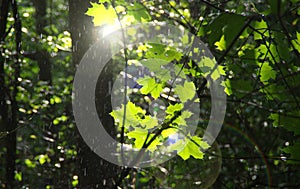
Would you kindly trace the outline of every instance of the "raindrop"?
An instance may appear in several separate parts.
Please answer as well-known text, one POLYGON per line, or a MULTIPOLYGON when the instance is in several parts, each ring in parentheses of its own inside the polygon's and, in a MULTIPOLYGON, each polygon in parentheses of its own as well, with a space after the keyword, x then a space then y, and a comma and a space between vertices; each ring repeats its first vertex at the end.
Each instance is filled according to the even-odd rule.
POLYGON ((287 157, 283 156, 279 157, 282 159, 280 160, 286 161, 287 159, 287 157))

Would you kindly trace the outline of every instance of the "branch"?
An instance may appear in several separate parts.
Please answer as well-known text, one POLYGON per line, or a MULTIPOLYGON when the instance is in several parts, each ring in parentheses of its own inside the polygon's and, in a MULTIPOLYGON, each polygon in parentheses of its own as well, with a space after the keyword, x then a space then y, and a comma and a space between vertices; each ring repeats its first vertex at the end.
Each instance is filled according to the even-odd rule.
MULTIPOLYGON (((217 60, 217 64, 214 67, 211 72, 207 77, 209 78, 213 72, 214 72, 216 68, 217 70, 218 65, 219 65, 223 62, 225 58, 232 48, 235 43, 242 34, 244 31, 250 24, 255 17, 256 16, 253 16, 249 17, 247 22, 246 22, 242 28, 232 41, 221 57, 217 60)), ((207 79, 205 79, 202 83, 200 87, 199 88, 199 94, 203 91, 207 83, 207 79)))
POLYGON ((5 38, 6 37, 5 34, 7 22, 9 7, 9 0, 3 0, 2 3, 1 7, 0 20, 0 42, 2 42, 5 38))
POLYGON ((292 42, 291 36, 290 36, 289 32, 283 22, 282 18, 280 14, 281 10, 281 0, 277 0, 278 5, 277 5, 278 7, 277 14, 279 21, 280 24, 282 28, 284 33, 288 40, 288 42, 292 48, 299 61, 300 61, 300 55, 295 47, 292 42))

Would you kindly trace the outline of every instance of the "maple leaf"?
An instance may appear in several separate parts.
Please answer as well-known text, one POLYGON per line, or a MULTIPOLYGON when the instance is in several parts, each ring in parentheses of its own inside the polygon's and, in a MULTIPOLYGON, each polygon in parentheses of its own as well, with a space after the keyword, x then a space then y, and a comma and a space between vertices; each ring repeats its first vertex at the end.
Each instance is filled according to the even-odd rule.
POLYGON ((88 9, 88 10, 85 14, 93 17, 94 26, 100 26, 106 24, 114 24, 117 17, 114 8, 111 6, 110 5, 107 9, 103 4, 94 3, 91 3, 92 7, 88 9))

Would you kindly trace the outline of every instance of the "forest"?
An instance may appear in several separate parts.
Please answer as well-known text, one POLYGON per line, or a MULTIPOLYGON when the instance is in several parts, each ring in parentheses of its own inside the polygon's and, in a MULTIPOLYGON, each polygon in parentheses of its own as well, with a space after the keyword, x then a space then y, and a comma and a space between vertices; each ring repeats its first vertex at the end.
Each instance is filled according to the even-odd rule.
POLYGON ((300 0, 135 0, 0 0, 0 188, 7 189, 92 189, 97 188, 102 189, 181 189, 282 188, 300 188, 300 0))

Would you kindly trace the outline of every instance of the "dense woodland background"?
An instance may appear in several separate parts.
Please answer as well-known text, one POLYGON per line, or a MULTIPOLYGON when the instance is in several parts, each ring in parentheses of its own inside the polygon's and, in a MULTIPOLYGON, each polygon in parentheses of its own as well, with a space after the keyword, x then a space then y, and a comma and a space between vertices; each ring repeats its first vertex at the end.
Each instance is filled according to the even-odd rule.
MULTIPOLYGON (((123 7, 124 11, 121 16, 133 23, 155 21, 165 21, 176 26, 182 26, 205 42, 213 53, 219 65, 224 66, 226 91, 228 95, 226 116, 222 130, 215 143, 205 155, 203 160, 192 157, 185 161, 177 157, 157 167, 138 169, 127 169, 110 164, 97 156, 83 142, 77 130, 72 113, 72 104, 71 99, 73 78, 78 64, 86 51, 96 40, 98 27, 93 25, 93 18, 85 14, 92 6, 88 0, 0 0, 0 173, 0 188, 118 188, 216 188, 300 188, 300 38, 300 0, 214 0, 210 1, 202 0, 109 1, 100 0, 106 6, 123 7)), ((201 90, 200 84, 195 83, 201 99, 208 104, 210 98, 209 90, 201 90)), ((209 104, 201 109, 204 117, 210 115, 209 104)), ((104 115, 105 122, 113 124, 112 118, 104 115)), ((107 85, 108 81, 100 81, 102 87, 107 85)), ((109 72, 104 78, 114 79, 109 72)), ((100 101, 104 98, 105 94, 99 94, 100 101)), ((100 107, 110 106, 103 102, 100 107)), ((107 20, 107 15, 102 15, 107 20)))

